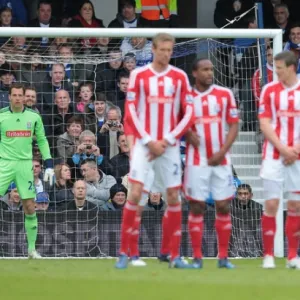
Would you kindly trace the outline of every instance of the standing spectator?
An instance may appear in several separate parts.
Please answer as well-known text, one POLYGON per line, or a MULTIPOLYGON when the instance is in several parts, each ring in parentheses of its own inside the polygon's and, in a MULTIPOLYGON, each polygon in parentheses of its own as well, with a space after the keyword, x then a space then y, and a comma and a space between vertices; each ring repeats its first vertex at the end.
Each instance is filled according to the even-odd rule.
POLYGON ((121 132, 118 132, 117 137, 119 149, 120 153, 113 157, 112 157, 110 161, 112 170, 112 175, 117 179, 122 177, 129 173, 129 149, 126 138, 125 134, 121 132))
POLYGON ((124 128, 122 123, 121 122, 121 111, 119 107, 113 106, 115 107, 110 107, 107 112, 107 116, 106 121, 101 128, 99 133, 98 136, 97 143, 103 155, 109 157, 111 160, 111 158, 119 153, 117 138, 117 133, 120 132, 124 132, 124 128))
POLYGON ((0 8, 4 7, 8 7, 12 10, 13 20, 13 24, 16 25, 23 25, 23 26, 27 25, 27 12, 23 2, 23 0, 0 0, 0 8))
POLYGON ((86 200, 87 194, 87 185, 85 181, 83 180, 78 180, 74 183, 73 190, 74 200, 71 201, 67 204, 66 209, 68 211, 80 211, 97 210, 97 206, 94 204, 86 200))
MULTIPOLYGON (((103 28, 105 27, 102 20, 96 18, 95 13, 94 7, 92 2, 88 0, 86 0, 81 3, 79 10, 79 13, 75 16, 73 18, 69 23, 68 26, 71 27, 77 27, 82 28, 80 27, 89 28, 103 28)), ((89 48, 94 46, 97 42, 96 38, 87 38, 89 39, 84 39, 82 40, 82 44, 85 48, 89 48)))
POLYGON ((106 204, 110 197, 110 188, 116 183, 116 179, 111 175, 107 175, 103 172, 98 170, 95 160, 87 160, 81 163, 81 171, 84 178, 87 184, 87 195, 86 199, 91 202, 95 204, 99 208, 105 210, 106 204))
POLYGON ((136 12, 141 14, 140 21, 143 27, 154 27, 159 28, 174 27, 178 27, 177 4, 177 0, 136 0, 136 12))
POLYGON ((45 192, 38 192, 36 196, 35 207, 36 211, 47 211, 49 206, 49 200, 50 202, 49 195, 45 192))
POLYGON ((71 179, 71 171, 69 165, 68 165, 64 163, 60 163, 62 164, 57 164, 54 169, 55 175, 55 182, 53 186, 50 186, 47 182, 45 185, 45 190, 49 195, 51 200, 50 203, 50 207, 51 209, 55 209, 65 207, 66 204, 73 199, 73 195, 72 191, 73 183, 71 179))
POLYGON ((37 96, 36 91, 34 87, 28 87, 26 88, 25 89, 25 93, 24 104, 26 107, 31 109, 39 113, 39 111, 36 106, 37 100, 37 96))
POLYGON ((42 168, 42 164, 40 159, 36 157, 34 157, 33 160, 33 168, 34 178, 34 182, 36 193, 40 193, 44 191, 44 184, 42 180, 41 181, 42 168))
POLYGON ((59 157, 60 157, 65 161, 66 161, 72 157, 76 151, 76 149, 79 145, 79 137, 83 130, 83 121, 81 117, 79 116, 73 116, 68 120, 67 125, 67 131, 63 134, 58 137, 57 144, 57 152, 59 157))
MULTIPOLYGON (((39 2, 37 10, 37 18, 30 21, 29 22, 28 27, 39 27, 44 28, 55 27, 59 27, 59 25, 56 21, 52 16, 52 6, 51 2, 46 0, 43 0, 39 2)), ((45 37, 42 37, 40 41, 42 45, 47 45, 49 42, 49 38, 45 37)))
POLYGON ((118 210, 122 210, 126 202, 127 196, 127 190, 125 186, 118 180, 117 179, 117 183, 110 188, 110 199, 107 203, 107 210, 118 211, 118 210))

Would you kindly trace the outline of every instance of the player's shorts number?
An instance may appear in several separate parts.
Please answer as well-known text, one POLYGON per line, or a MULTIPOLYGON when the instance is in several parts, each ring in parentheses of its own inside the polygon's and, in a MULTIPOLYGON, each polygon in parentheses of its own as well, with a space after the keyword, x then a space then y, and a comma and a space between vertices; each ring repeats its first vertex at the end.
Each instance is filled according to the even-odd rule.
POLYGON ((33 182, 32 181, 28 181, 29 186, 28 190, 31 190, 29 191, 33 190, 33 182))
POLYGON ((178 175, 179 167, 179 165, 175 163, 172 165, 174 166, 174 170, 173 175, 178 175))

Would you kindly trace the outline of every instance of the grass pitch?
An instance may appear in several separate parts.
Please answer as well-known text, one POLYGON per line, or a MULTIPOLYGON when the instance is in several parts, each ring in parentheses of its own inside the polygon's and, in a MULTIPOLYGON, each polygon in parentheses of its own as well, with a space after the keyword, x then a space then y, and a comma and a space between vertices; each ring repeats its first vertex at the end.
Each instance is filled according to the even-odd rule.
POLYGON ((285 268, 285 259, 277 260, 277 270, 261 270, 261 260, 232 260, 238 268, 233 270, 216 269, 216 260, 205 260, 203 270, 184 270, 168 269, 168 265, 154 260, 148 260, 147 268, 136 268, 130 267, 126 270, 116 270, 114 266, 115 260, 0 260, 0 299, 9 300, 85 300, 103 299, 108 300, 170 300, 213 300, 296 300, 300 299, 300 270, 289 270, 285 268))

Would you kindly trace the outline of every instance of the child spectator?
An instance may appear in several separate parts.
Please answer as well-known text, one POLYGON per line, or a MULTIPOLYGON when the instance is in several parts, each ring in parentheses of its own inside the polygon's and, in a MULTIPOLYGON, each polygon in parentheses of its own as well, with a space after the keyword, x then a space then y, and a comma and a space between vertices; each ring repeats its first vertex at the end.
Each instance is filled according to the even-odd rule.
POLYGON ((128 52, 130 53, 125 54, 123 61, 123 68, 130 73, 130 72, 136 68, 136 58, 134 53, 128 52))
POLYGON ((79 100, 76 106, 77 110, 82 113, 84 113, 85 109, 85 106, 91 103, 92 102, 93 92, 93 84, 91 83, 81 83, 79 87, 79 94, 78 96, 79 100))

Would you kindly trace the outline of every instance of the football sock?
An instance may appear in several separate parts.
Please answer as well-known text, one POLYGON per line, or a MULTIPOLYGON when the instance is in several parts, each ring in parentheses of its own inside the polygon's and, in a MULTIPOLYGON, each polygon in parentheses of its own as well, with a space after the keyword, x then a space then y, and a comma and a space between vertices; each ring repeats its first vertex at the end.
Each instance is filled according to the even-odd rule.
POLYGON ((218 257, 219 259, 223 259, 228 257, 228 250, 231 233, 231 227, 232 229, 231 221, 231 217, 229 213, 227 214, 222 214, 218 213, 216 214, 215 227, 218 239, 218 257))
POLYGON ((160 254, 165 255, 171 254, 170 253, 170 235, 168 223, 168 208, 167 208, 164 214, 162 221, 162 238, 160 254))
POLYGON ((193 257, 196 258, 202 258, 202 245, 203 225, 203 215, 195 215, 191 213, 190 212, 188 219, 188 226, 193 253, 193 257))
POLYGON ((262 219, 262 230, 263 238, 264 252, 264 256, 269 255, 274 256, 274 241, 276 230, 276 221, 275 217, 271 216, 267 216, 266 214, 263 214, 262 219))
POLYGON ((297 257, 298 252, 299 238, 298 232, 300 231, 300 219, 299 215, 297 215, 295 211, 288 210, 287 215, 287 217, 285 229, 288 242, 288 260, 290 260, 296 257, 297 257))
POLYGON ((25 213, 25 229, 27 238, 28 246, 28 251, 30 252, 34 250, 35 250, 35 243, 36 245, 38 226, 37 217, 36 213, 34 213, 30 215, 26 215, 25 213))
POLYGON ((129 241, 129 252, 130 257, 137 256, 139 256, 139 249, 138 244, 139 240, 140 228, 141 218, 140 216, 136 216, 134 220, 134 222, 131 233, 129 241))

